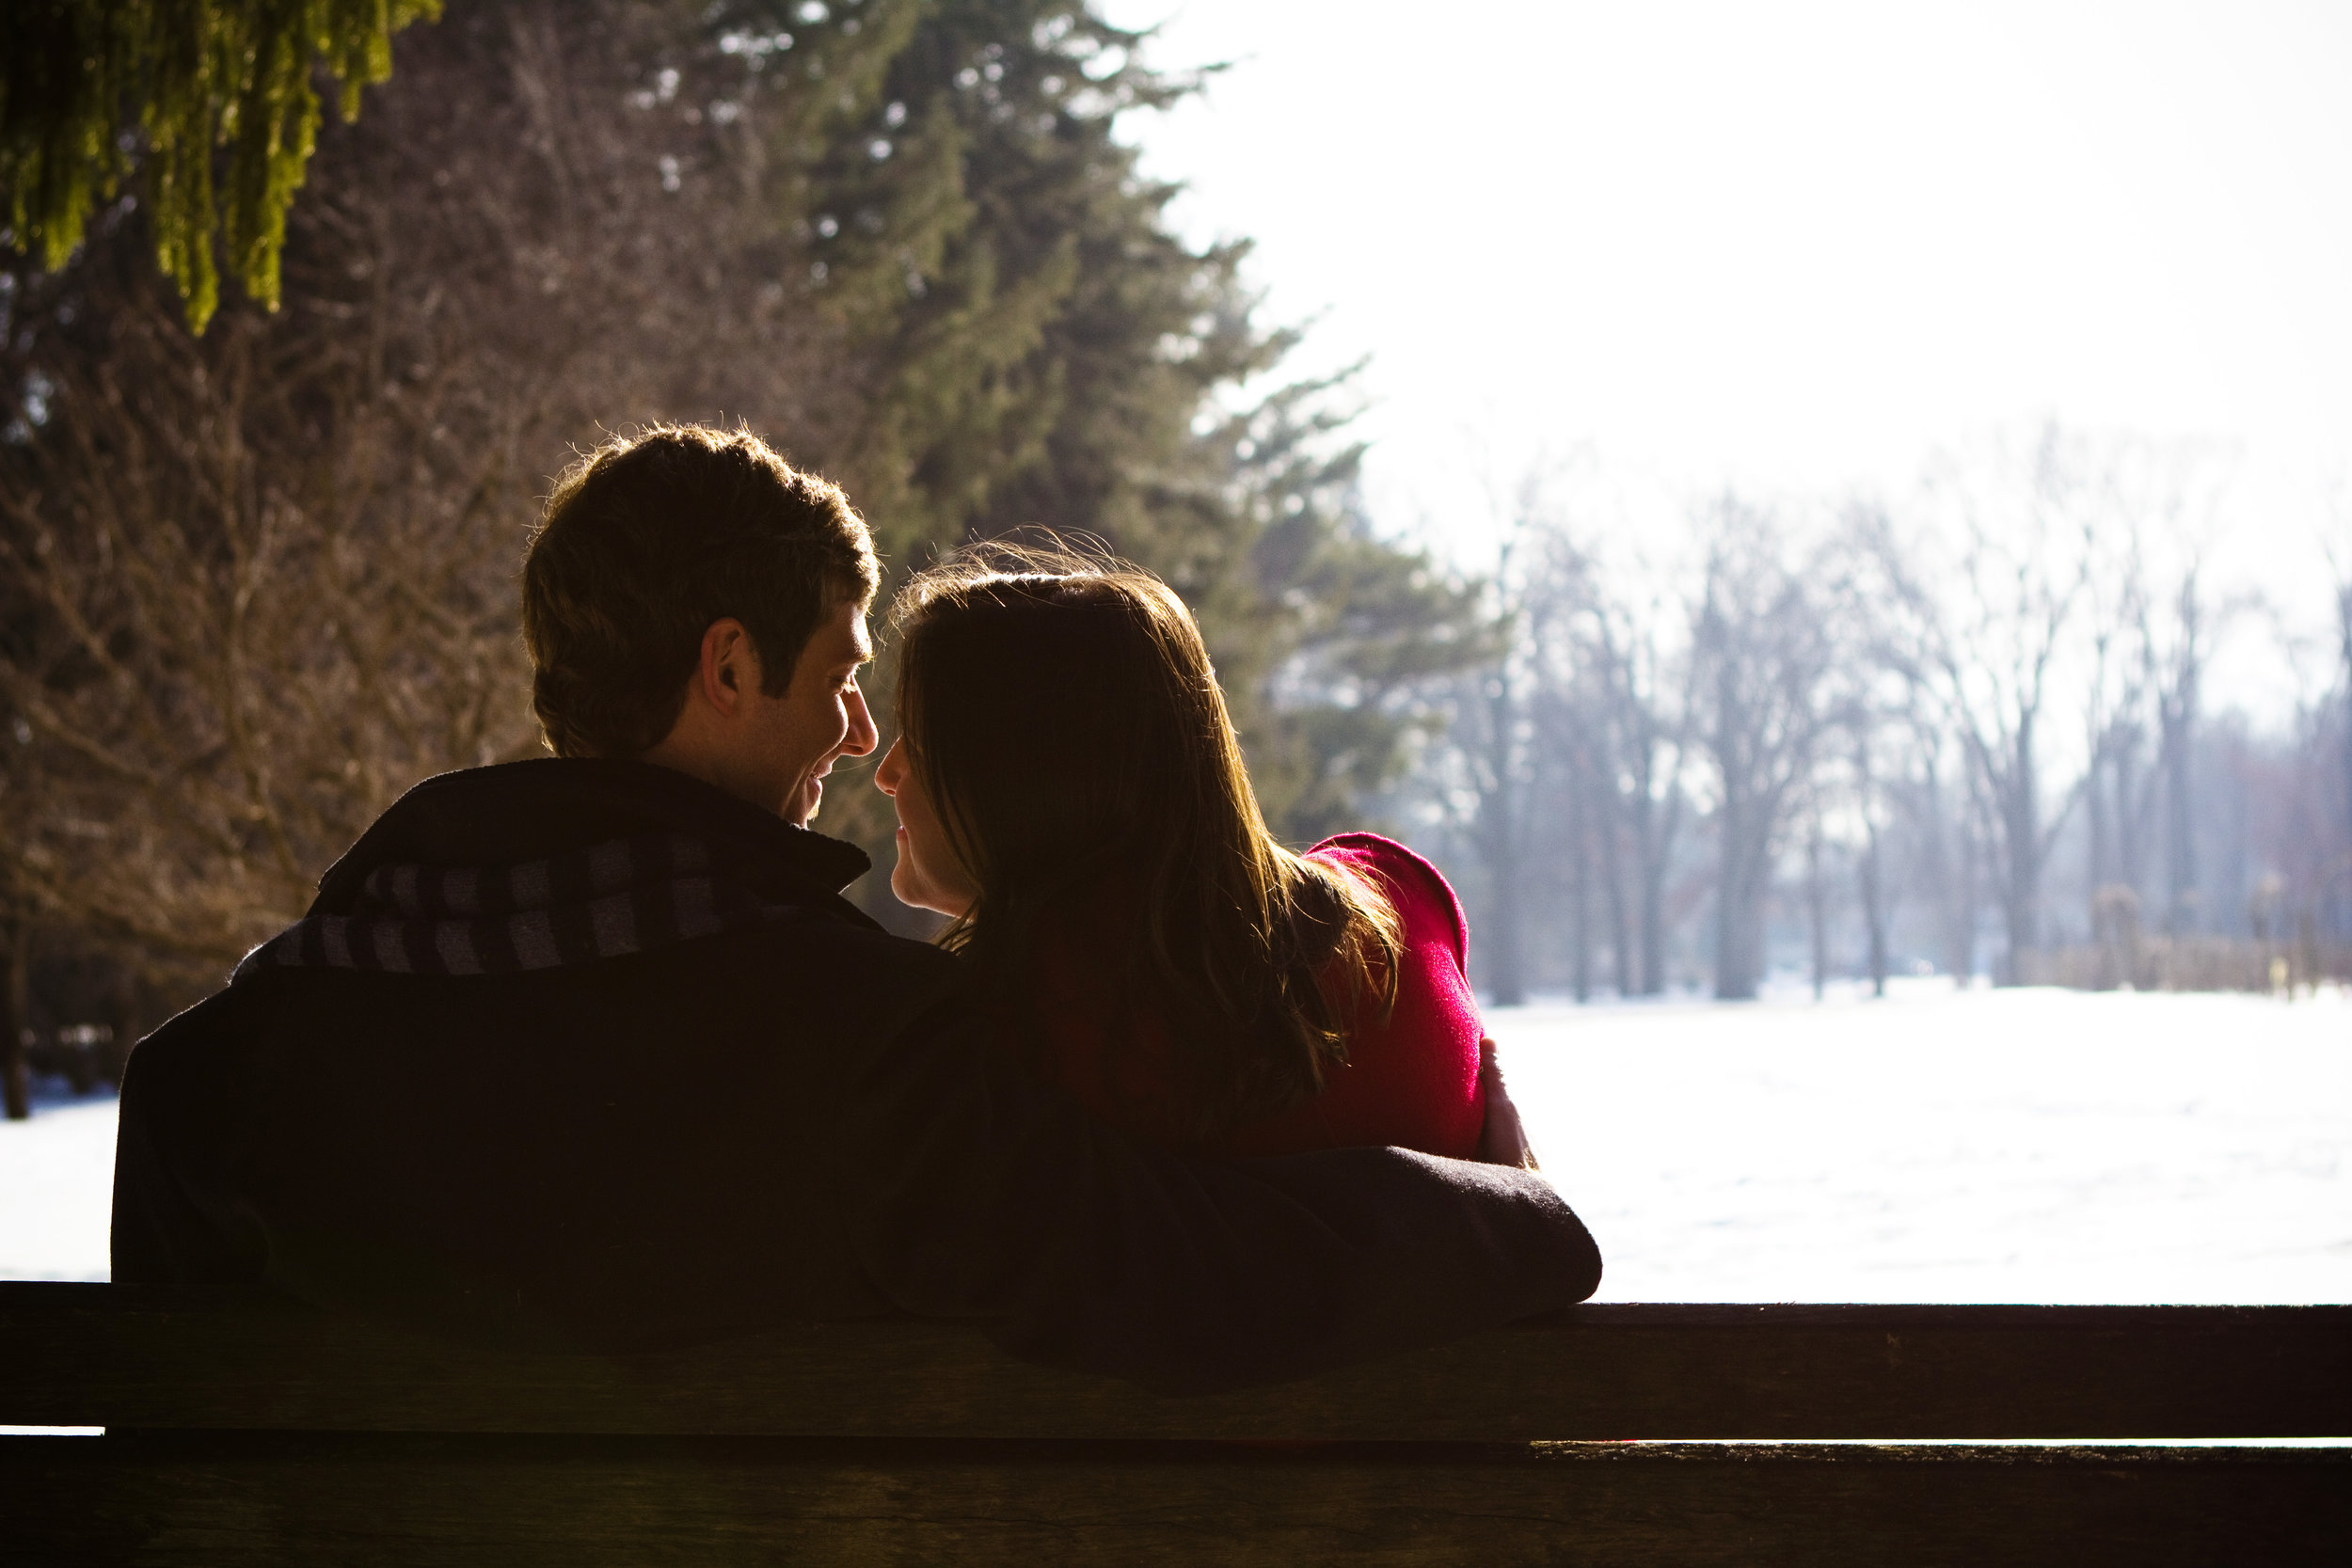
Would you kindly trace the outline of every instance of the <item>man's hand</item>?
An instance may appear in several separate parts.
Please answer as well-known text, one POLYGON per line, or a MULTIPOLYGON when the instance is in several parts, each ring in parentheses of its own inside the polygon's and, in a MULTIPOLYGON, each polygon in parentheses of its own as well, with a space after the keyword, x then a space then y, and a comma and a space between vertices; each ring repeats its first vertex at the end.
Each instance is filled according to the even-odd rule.
POLYGON ((1481 1080, 1486 1101, 1486 1112, 1477 1158, 1486 1163, 1515 1166, 1532 1171, 1541 1169, 1507 1090, 1498 1064, 1496 1042, 1489 1037, 1481 1040, 1481 1080))

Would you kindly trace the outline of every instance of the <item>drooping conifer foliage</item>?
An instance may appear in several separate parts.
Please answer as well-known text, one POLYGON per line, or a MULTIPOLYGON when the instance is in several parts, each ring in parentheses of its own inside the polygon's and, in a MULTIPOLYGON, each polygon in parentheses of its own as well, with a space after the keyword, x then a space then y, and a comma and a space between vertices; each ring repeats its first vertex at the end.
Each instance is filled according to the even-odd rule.
MULTIPOLYGON (((532 751, 513 594, 523 528, 569 448, 647 418, 742 420, 855 496, 897 572, 964 539, 1040 527, 1093 535, 1175 580, 1198 610, 1230 687, 1269 813, 1292 835, 1328 829, 1404 759, 1413 680, 1474 656, 1464 594, 1423 562, 1375 542, 1350 507, 1359 451, 1343 438, 1346 387, 1273 378, 1293 339, 1256 321, 1235 245, 1194 249, 1174 234, 1114 119, 1190 89, 1137 58, 1138 40, 1068 0, 471 0, 395 40, 391 73, 357 122, 330 118, 288 222, 279 309, 230 298, 200 337, 153 268, 152 168, 138 158, 69 263, 26 257, 0 275, 0 889, 52 942, 99 944, 178 986, 200 981, 307 904, 311 879, 398 791, 428 773, 532 751)), ((820 825, 888 850, 887 802, 844 776, 820 825)))
POLYGON ((135 163, 142 169, 155 260, 177 281, 191 328, 201 332, 218 303, 217 244, 249 297, 275 306, 287 210, 305 175, 322 118, 315 79, 322 72, 338 82, 341 115, 356 117, 363 86, 382 81, 390 70, 390 36, 411 22, 438 14, 440 0, 14 0, 0 10, 0 185, 13 242, 56 270, 81 243, 88 219, 135 163))

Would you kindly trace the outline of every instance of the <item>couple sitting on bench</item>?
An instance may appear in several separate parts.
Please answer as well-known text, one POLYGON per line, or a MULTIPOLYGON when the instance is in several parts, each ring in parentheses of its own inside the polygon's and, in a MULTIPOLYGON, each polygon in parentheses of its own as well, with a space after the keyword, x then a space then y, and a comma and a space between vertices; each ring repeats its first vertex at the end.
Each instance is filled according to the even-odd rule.
POLYGON ((1270 1381, 1461 1335, 1584 1299, 1601 1267, 1586 1230, 1529 1162, 1466 984, 1460 910, 1435 869, 1386 839, 1349 833, 1296 857, 1267 835, 1198 631, 1178 599, 1149 574, 1085 558, 969 552, 916 577, 897 604, 899 735, 875 776, 898 811, 898 895, 953 918, 937 946, 890 936, 839 892, 869 866, 859 849, 809 830, 833 763, 880 743, 858 684, 879 572, 866 529, 837 487, 794 469, 751 435, 672 426, 605 445, 558 485, 523 570, 524 628, 549 759, 470 768, 417 785, 326 873, 308 916, 246 957, 227 987, 138 1045, 124 1082, 111 1244, 118 1283, 264 1282, 317 1305, 390 1313, 523 1345, 613 1351, 714 1338, 786 1322, 910 1314, 973 1323, 1018 1356, 1184 1391, 1270 1381))

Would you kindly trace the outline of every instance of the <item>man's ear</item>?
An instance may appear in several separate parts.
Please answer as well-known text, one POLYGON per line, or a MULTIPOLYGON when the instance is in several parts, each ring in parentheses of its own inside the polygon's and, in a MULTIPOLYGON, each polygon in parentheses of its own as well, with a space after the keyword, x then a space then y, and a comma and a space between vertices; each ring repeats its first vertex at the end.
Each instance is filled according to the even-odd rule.
POLYGON ((723 717, 733 718, 739 707, 745 692, 759 683, 760 673, 757 654, 744 626, 731 617, 713 621, 702 640, 696 677, 704 700, 723 717))

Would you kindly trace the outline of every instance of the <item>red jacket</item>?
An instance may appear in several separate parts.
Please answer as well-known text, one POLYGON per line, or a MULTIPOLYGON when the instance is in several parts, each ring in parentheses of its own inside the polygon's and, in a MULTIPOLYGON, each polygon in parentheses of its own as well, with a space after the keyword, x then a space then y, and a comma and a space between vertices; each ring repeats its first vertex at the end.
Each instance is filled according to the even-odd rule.
MULTIPOLYGON (((1235 1131, 1220 1147, 1222 1152, 1249 1157, 1339 1148, 1395 1146, 1454 1158, 1475 1159, 1486 1108, 1479 1069, 1483 1028, 1467 974, 1467 927, 1458 901, 1438 870, 1404 846, 1372 833, 1347 833, 1323 841, 1307 857, 1374 881, 1388 895, 1401 922, 1402 941, 1395 1006, 1384 1024, 1377 996, 1367 996, 1346 1032, 1347 1063, 1327 1071, 1324 1091, 1279 1114, 1235 1131)), ((1048 968, 1044 1026, 1052 1055, 1048 1066, 1078 1100, 1107 1121, 1152 1136, 1160 1085, 1135 1080, 1149 1069, 1127 1066, 1122 1092, 1113 1092, 1105 1079, 1104 1040, 1086 981, 1048 968)))

